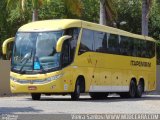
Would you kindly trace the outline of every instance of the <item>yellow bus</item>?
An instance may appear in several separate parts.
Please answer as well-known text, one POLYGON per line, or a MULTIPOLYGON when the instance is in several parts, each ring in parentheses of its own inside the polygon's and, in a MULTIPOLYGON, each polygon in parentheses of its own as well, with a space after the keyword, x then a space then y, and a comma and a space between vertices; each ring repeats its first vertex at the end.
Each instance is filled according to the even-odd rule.
POLYGON ((107 97, 109 93, 118 93, 122 97, 129 97, 133 98, 137 97, 141 97, 143 92, 155 90, 156 84, 156 63, 155 40, 149 37, 138 35, 114 28, 93 23, 80 20, 66 19, 59 19, 55 20, 48 20, 33 22, 20 27, 16 34, 15 39, 11 61, 10 85, 12 93, 30 93, 33 100, 38 100, 41 98, 41 94, 49 95, 56 94, 61 94, 63 95, 70 94, 72 100, 78 100, 81 93, 89 93, 92 99, 103 99, 107 97))

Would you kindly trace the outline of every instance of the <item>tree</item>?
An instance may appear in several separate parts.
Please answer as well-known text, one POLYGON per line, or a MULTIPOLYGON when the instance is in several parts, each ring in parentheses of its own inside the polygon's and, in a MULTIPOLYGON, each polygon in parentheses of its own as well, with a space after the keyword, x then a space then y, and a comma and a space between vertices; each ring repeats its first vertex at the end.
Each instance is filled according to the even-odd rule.
MULTIPOLYGON (((30 0, 32 1, 28 0, 8 0, 8 3, 7 8, 11 8, 17 6, 17 4, 19 8, 21 13, 24 12, 25 12, 25 7, 28 5, 25 5, 31 2, 32 8, 32 21, 34 21, 38 20, 38 9, 43 5, 47 3, 47 4, 51 2, 51 0, 30 0)), ((68 12, 70 12, 76 15, 80 16, 81 14, 81 10, 82 6, 81 6, 82 4, 80 0, 62 0, 59 2, 63 2, 67 9, 65 10, 68 12)))
POLYGON ((150 13, 149 29, 149 36, 151 36, 155 38, 155 39, 160 41, 160 23, 159 25, 160 21, 160 1, 158 0, 154 0, 156 1, 152 3, 152 9, 150 13))
POLYGON ((148 29, 149 15, 150 9, 152 4, 152 0, 142 0, 142 35, 144 35, 148 36, 148 29))
POLYGON ((117 2, 113 4, 115 4, 115 7, 117 11, 118 17, 117 16, 117 21, 125 21, 128 23, 122 26, 120 26, 120 29, 124 29, 123 30, 138 34, 141 34, 141 13, 142 15, 141 11, 142 7, 141 6, 142 2, 139 0, 114 0, 117 2))
POLYGON ((65 10, 67 11, 78 16, 81 16, 82 7, 82 3, 81 0, 62 0, 63 3, 64 1, 64 5, 65 5, 67 9, 65 10))
MULTIPOLYGON (((18 6, 21 13, 25 11, 26 4, 30 1, 25 0, 8 0, 7 3, 7 7, 8 9, 12 9, 13 7, 17 7, 18 6)), ((42 5, 44 1, 45 0, 33 0, 31 1, 32 3, 32 12, 33 10, 32 15, 32 21, 34 21, 38 20, 38 9, 41 5, 42 7, 42 5)))
POLYGON ((117 15, 117 13, 115 7, 114 9, 114 5, 113 0, 100 0, 100 24, 104 25, 109 24, 111 25, 111 23, 112 25, 114 20, 115 22, 117 15))
MULTIPOLYGON (((32 0, 33 11, 32 16, 32 21, 37 21, 38 19, 38 8, 42 5, 42 1, 44 0, 32 0)), ((25 0, 23 0, 23 1, 24 1, 25 0)))
POLYGON ((83 4, 81 5, 83 5, 82 8, 82 13, 83 13, 81 17, 80 18, 80 19, 92 22, 99 23, 99 11, 100 9, 99 0, 81 0, 83 4))

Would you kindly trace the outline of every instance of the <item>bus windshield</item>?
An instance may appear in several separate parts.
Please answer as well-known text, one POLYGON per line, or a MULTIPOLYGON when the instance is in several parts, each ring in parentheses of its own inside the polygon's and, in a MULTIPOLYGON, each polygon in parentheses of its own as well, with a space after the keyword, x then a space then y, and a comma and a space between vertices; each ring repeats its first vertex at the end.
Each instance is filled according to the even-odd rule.
POLYGON ((55 31, 51 32, 18 32, 16 35, 15 43, 13 51, 12 60, 12 70, 19 71, 22 69, 22 65, 23 67, 23 71, 35 71, 44 70, 46 71, 60 67, 60 53, 57 53, 56 50, 56 46, 58 39, 62 36, 64 32, 62 31, 55 31), (38 61, 39 67, 34 67, 38 61), (28 59, 26 61, 25 58, 29 55, 28 59))

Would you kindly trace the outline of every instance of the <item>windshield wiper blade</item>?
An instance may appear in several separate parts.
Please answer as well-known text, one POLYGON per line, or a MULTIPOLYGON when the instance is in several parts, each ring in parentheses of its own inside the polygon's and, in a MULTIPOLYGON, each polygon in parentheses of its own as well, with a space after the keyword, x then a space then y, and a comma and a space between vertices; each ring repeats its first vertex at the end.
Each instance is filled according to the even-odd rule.
POLYGON ((25 60, 24 64, 22 65, 19 71, 20 74, 21 72, 21 74, 25 72, 22 72, 22 71, 24 67, 28 61, 32 56, 32 54, 33 50, 31 48, 31 52, 27 53, 26 54, 21 61, 21 63, 25 60))

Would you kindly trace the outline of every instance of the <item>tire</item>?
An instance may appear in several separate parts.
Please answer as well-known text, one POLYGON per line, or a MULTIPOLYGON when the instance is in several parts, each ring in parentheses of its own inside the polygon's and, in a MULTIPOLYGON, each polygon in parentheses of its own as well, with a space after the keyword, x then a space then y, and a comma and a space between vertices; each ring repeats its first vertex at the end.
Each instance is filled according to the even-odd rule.
POLYGON ((136 96, 137 89, 137 85, 136 85, 135 81, 131 80, 129 91, 128 95, 129 95, 130 98, 135 98, 136 96))
POLYGON ((71 93, 71 100, 79 100, 81 90, 80 81, 81 80, 77 80, 75 85, 75 89, 73 93, 71 93))
POLYGON ((136 96, 137 98, 141 98, 144 90, 144 85, 142 81, 140 81, 137 87, 136 96))
POLYGON ((100 93, 96 92, 93 92, 89 93, 89 94, 92 99, 106 99, 108 95, 108 93, 102 92, 100 93))
POLYGON ((33 93, 31 94, 32 100, 40 100, 41 96, 41 94, 39 93, 33 93))

